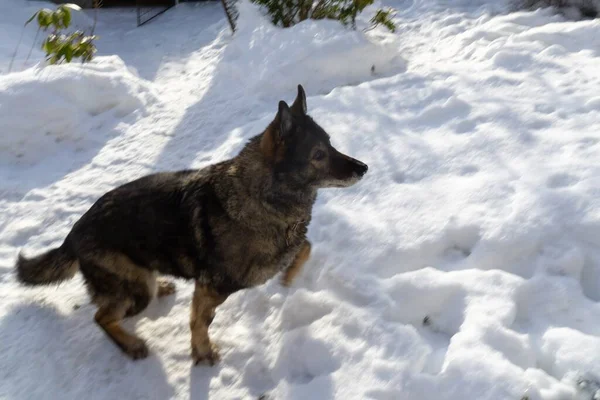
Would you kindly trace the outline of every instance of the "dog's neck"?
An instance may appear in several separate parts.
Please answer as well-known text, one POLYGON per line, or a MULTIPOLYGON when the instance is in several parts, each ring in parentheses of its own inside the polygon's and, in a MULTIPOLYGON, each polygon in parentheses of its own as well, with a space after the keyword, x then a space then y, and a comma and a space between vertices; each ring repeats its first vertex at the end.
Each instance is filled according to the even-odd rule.
POLYGON ((248 193, 255 194, 257 203, 261 204, 268 212, 273 213, 286 220, 289 225, 295 225, 309 221, 313 205, 316 199, 316 189, 297 188, 287 182, 275 178, 272 167, 264 160, 260 147, 260 136, 256 136, 248 143, 236 158, 232 160, 232 168, 236 171, 235 178, 237 183, 243 185, 248 193))
POLYGON ((316 193, 309 193, 291 190, 286 185, 275 182, 271 185, 271 190, 264 193, 263 202, 273 209, 291 218, 290 224, 295 224, 303 222, 309 219, 316 197, 316 193))

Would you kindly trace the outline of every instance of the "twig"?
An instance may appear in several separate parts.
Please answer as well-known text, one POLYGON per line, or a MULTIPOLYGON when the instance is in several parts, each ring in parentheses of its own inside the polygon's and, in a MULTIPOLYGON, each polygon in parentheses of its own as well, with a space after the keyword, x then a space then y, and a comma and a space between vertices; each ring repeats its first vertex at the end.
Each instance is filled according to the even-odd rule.
POLYGON ((94 7, 95 11, 94 12, 94 18, 93 25, 91 31, 91 36, 93 36, 95 31, 97 21, 98 7, 94 7))
POLYGON ((20 37, 14 52, 10 62, 9 65, 8 72, 11 72, 12 66, 16 56, 24 33, 25 27, 23 27, 20 37))
POLYGON ((23 67, 25 67, 32 53, 32 51, 37 41, 38 36, 41 29, 39 26, 35 36, 35 37, 29 52, 25 61, 24 62, 23 67))

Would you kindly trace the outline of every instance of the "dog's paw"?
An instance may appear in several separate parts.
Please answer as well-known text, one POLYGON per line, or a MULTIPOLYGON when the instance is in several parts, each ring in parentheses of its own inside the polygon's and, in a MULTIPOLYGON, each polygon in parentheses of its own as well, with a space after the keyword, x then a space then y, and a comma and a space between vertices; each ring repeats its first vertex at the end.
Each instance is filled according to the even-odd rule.
POLYGON ((157 297, 163 297, 171 295, 175 293, 176 291, 176 287, 174 283, 170 281, 164 280, 159 280, 157 283, 157 297))
POLYGON ((137 360, 144 359, 149 355, 149 351, 147 346, 144 341, 140 339, 136 339, 135 341, 131 342, 128 346, 124 348, 125 353, 133 360, 137 360))
POLYGON ((200 346, 192 347, 192 358, 195 366, 202 362, 206 362, 211 366, 215 365, 220 359, 218 348, 215 344, 211 343, 210 342, 210 346, 202 346, 202 348, 197 348, 200 346))

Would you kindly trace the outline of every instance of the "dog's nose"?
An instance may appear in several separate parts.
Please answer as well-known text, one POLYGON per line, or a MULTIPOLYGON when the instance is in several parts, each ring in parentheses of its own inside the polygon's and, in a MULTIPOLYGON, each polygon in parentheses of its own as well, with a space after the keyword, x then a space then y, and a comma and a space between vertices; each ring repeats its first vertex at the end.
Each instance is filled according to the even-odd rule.
POLYGON ((365 164, 357 160, 355 161, 357 166, 356 172, 361 176, 365 175, 368 169, 368 166, 365 164))

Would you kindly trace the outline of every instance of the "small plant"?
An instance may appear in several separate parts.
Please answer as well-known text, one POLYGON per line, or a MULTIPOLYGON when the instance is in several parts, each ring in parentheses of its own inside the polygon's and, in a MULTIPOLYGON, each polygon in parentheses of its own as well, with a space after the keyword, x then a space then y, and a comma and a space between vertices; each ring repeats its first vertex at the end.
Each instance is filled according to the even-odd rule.
POLYGON ((96 50, 94 43, 95 36, 87 36, 81 31, 77 31, 67 35, 62 35, 52 34, 42 43, 42 49, 46 52, 49 63, 54 64, 60 63, 64 60, 68 63, 74 58, 80 58, 82 62, 86 62, 91 61, 96 50))
POLYGON ((385 26, 389 31, 394 32, 396 31, 396 26, 392 21, 393 13, 391 9, 385 10, 379 9, 370 21, 372 27, 380 25, 385 26))
MULTIPOLYGON (((263 7, 270 17, 272 22, 276 25, 284 27, 289 27, 307 19, 332 19, 340 21, 344 25, 353 27, 351 28, 356 30, 356 19, 359 14, 363 12, 366 7, 373 4, 375 0, 251 0, 255 3, 263 7)), ((373 29, 376 26, 381 25, 393 32, 395 31, 395 26, 392 20, 393 15, 391 10, 383 10, 379 9, 370 21, 371 25, 369 29, 373 29)))
POLYGON ((71 21, 71 10, 80 10, 79 6, 72 4, 62 4, 54 11, 47 9, 43 9, 36 12, 25 24, 26 26, 36 18, 38 25, 38 30, 46 31, 51 30, 51 34, 42 42, 42 50, 46 53, 47 61, 51 64, 57 64, 65 61, 70 62, 75 58, 79 58, 83 62, 91 61, 96 51, 96 48, 93 41, 96 39, 96 35, 87 35, 82 31, 77 31, 70 33, 63 33, 63 30, 69 28, 71 21))
POLYGON ((83 31, 77 31, 70 33, 63 33, 63 30, 68 29, 71 23, 71 10, 81 10, 80 7, 74 4, 62 4, 56 10, 44 9, 40 10, 35 13, 26 21, 9 66, 8 72, 10 72, 22 38, 25 27, 35 19, 37 20, 38 28, 31 48, 25 62, 26 63, 29 58, 37 40, 40 31, 51 31, 49 35, 43 42, 41 48, 46 54, 46 60, 51 64, 58 64, 64 61, 68 63, 77 57, 83 62, 91 61, 96 51, 94 43, 96 37, 93 33, 94 27, 90 35, 86 35, 83 31))
POLYGON ((582 17, 587 18, 596 18, 600 13, 600 3, 596 0, 513 0, 512 5, 514 9, 535 9, 545 7, 552 7, 562 12, 571 9, 578 10, 582 17))

